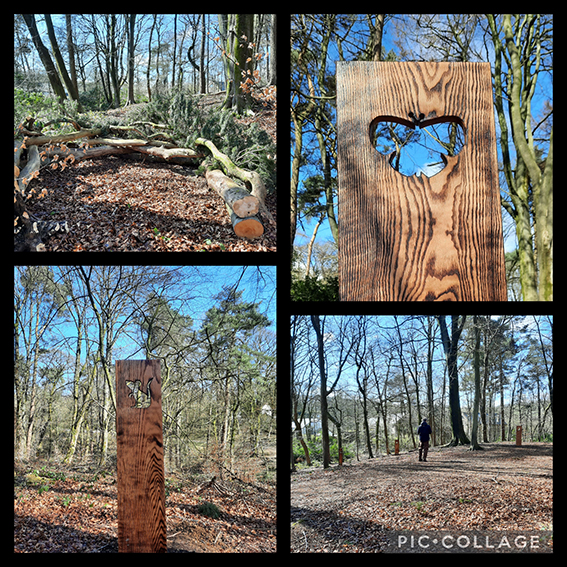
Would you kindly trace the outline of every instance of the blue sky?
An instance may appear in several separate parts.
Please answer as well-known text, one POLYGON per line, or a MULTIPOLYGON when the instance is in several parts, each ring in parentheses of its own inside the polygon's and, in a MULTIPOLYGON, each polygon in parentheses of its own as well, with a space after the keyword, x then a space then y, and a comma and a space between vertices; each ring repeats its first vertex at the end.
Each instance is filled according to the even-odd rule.
MULTIPOLYGON (((222 291, 223 287, 237 284, 237 290, 243 292, 242 301, 260 303, 259 310, 269 318, 271 323, 268 328, 272 333, 276 334, 276 268, 272 266, 194 266, 181 267, 182 276, 186 276, 186 281, 182 280, 180 285, 169 287, 164 296, 178 298, 171 301, 172 307, 184 315, 189 315, 193 320, 193 330, 199 329, 207 311, 219 303, 213 298, 222 291)), ((77 331, 71 318, 68 323, 59 318, 50 325, 45 345, 49 348, 70 360, 74 357, 75 339, 77 331)), ((114 360, 133 358, 139 359, 144 358, 144 352, 136 341, 141 335, 132 320, 120 334, 112 354, 114 360)), ((90 349, 97 349, 98 329, 91 308, 86 316, 90 319, 88 334, 91 344, 90 349)), ((15 284, 19 285, 18 275, 21 268, 15 267, 15 284)), ((53 267, 56 282, 60 279, 58 267, 53 267)), ((84 343, 82 357, 87 354, 84 343)), ((120 314, 118 324, 125 319, 120 314)), ((24 348, 24 343, 21 339, 19 348, 24 348)), ((166 282, 160 286, 168 286, 171 282, 166 282)), ((154 287, 159 292, 164 290, 159 287, 154 287)))
MULTIPOLYGON (((526 354, 532 340, 539 346, 539 339, 534 319, 537 318, 546 346, 551 343, 552 330, 546 317, 529 315, 515 318, 509 323, 520 351, 514 358, 514 363, 507 373, 508 378, 512 380, 516 379, 516 371, 519 364, 526 364, 526 354), (527 333, 520 333, 521 328, 526 328, 527 333)), ((425 380, 425 359, 426 355, 425 340, 421 323, 409 320, 408 316, 398 316, 398 322, 401 326, 402 341, 407 341, 410 334, 414 335, 418 348, 420 361, 418 367, 422 384, 425 380)), ((326 316, 324 334, 328 366, 328 386, 334 382, 338 365, 333 345, 338 335, 338 325, 342 317, 336 316, 326 316)), ((393 316, 373 316, 368 328, 368 345, 380 338, 382 344, 386 345, 385 337, 389 335, 396 344, 398 341, 393 316)), ((434 354, 434 363, 433 367, 435 396, 439 395, 441 383, 443 379, 446 365, 445 355, 440 340, 439 324, 435 322, 435 334, 437 345, 434 354)), ((357 390, 356 377, 356 367, 353 362, 349 362, 344 367, 337 389, 355 395, 357 390)), ((461 353, 458 360, 461 385, 461 401, 465 398, 465 388, 464 377, 472 375, 472 359, 466 360, 461 353)), ((400 372, 399 359, 394 358, 391 369, 391 378, 400 372)), ((386 358, 378 357, 378 367, 383 364, 382 373, 386 373, 386 358)), ((409 346, 405 346, 404 353, 407 364, 410 360, 409 346)), ((466 329, 459 344, 463 345, 466 338, 466 329)), ((496 322, 502 316, 492 315, 491 319, 496 322)), ((446 317, 446 322, 450 333, 450 317, 446 317)), ((467 325, 473 322, 470 315, 467 319, 467 325)), ((541 376, 545 388, 547 380, 541 376)), ((509 387, 506 391, 506 399, 509 394, 509 387)))

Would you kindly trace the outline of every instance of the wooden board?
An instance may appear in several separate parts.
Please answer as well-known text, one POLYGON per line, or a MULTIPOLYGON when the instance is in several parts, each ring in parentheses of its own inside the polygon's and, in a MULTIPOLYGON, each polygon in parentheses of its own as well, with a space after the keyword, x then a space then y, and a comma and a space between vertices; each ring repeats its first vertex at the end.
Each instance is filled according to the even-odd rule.
POLYGON ((116 414, 118 497, 118 540, 120 552, 138 552, 153 553, 166 551, 166 535, 163 444, 161 383, 160 364, 158 360, 125 360, 116 362, 116 388, 117 410, 116 414))
POLYGON ((450 300, 485 301, 506 301, 505 271, 490 65, 486 63, 437 63, 337 62, 337 106, 339 197, 339 283, 341 300, 385 301, 450 300), (458 155, 447 158, 447 167, 432 177, 405 176, 391 167, 386 156, 380 154, 371 143, 370 132, 378 120, 392 120, 412 127, 411 112, 416 117, 423 115, 421 126, 446 121, 449 117, 465 126, 465 144, 458 155))

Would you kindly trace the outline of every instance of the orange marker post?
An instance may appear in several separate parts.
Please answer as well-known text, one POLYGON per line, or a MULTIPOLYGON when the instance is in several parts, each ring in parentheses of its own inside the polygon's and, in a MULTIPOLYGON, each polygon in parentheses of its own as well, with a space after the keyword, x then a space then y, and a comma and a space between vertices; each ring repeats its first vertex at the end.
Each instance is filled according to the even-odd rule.
POLYGON ((516 427, 516 446, 521 446, 522 444, 522 427, 521 425, 516 427))

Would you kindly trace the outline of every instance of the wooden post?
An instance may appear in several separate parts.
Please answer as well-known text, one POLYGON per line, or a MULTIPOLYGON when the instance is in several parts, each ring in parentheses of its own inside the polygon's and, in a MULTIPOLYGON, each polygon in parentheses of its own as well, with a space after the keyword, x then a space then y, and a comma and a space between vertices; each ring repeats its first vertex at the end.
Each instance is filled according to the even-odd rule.
POLYGON ((397 438, 395 441, 395 455, 399 455, 399 441, 397 438))
POLYGON ((516 446, 521 446, 522 444, 522 426, 520 425, 521 426, 516 426, 516 446))
POLYGON ((337 62, 337 100, 339 203, 339 284, 341 300, 392 301, 430 300, 506 301, 505 267, 490 63, 337 62), (442 155, 446 167, 432 177, 405 176, 390 165, 389 157, 378 152, 371 139, 379 122, 395 122, 414 129, 452 121, 464 129, 464 146, 457 156, 442 155))
POLYGON ((119 552, 137 552, 154 553, 166 551, 166 535, 162 409, 160 364, 158 360, 125 360, 116 362, 116 389, 117 409, 116 413, 118 500, 118 536, 119 552))

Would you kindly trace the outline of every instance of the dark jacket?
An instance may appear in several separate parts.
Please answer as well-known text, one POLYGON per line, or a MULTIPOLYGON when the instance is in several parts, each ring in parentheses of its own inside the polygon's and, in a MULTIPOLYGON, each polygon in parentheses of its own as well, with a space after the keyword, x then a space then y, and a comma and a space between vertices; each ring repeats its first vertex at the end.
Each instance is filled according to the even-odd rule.
POLYGON ((423 422, 419 427, 418 430, 418 434, 421 442, 429 441, 429 437, 432 431, 431 427, 427 422, 423 422))

